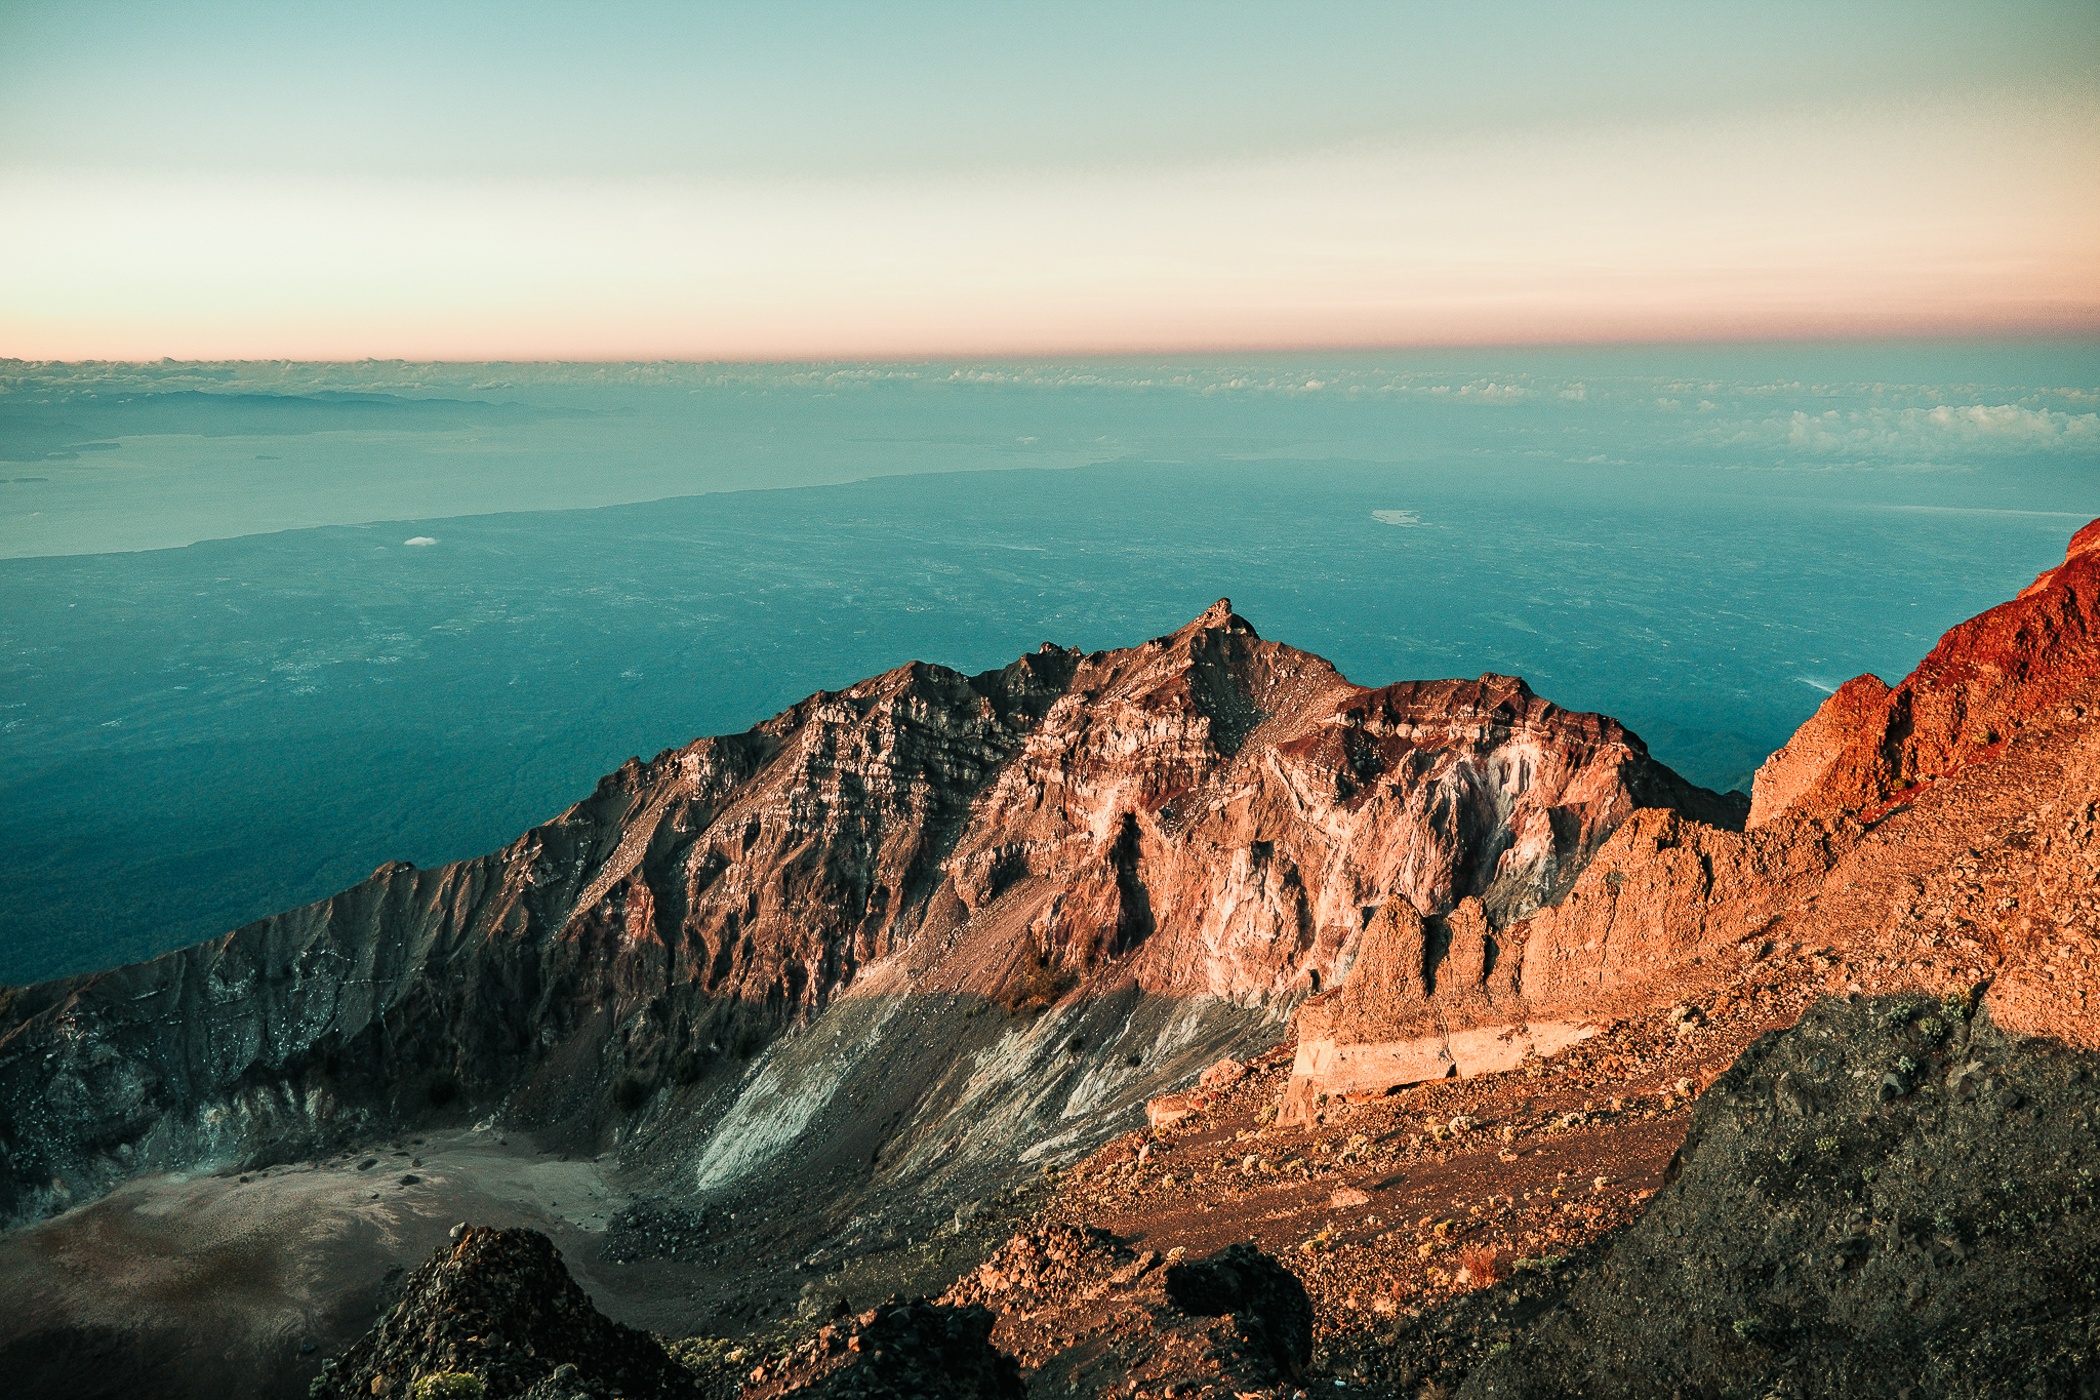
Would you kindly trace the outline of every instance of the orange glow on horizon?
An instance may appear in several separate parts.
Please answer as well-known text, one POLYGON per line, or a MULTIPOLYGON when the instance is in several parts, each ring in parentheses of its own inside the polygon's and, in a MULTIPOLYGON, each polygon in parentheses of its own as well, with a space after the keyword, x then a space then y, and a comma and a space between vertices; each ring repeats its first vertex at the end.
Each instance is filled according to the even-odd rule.
POLYGON ((37 359, 870 359, 1217 350, 2100 333, 2100 122, 2087 104, 1842 111, 1685 128, 1537 134, 1458 146, 1342 152, 1255 164, 936 181, 798 183, 289 181, 0 173, 0 354, 37 359))

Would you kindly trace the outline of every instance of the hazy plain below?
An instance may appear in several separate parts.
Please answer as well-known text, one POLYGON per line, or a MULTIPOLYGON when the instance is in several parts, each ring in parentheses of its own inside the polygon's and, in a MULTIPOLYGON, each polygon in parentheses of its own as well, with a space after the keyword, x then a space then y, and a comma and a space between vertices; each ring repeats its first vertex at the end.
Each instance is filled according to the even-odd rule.
POLYGON ((816 688, 839 686, 913 658, 983 670, 1048 640, 1100 649, 1165 633, 1224 595, 1266 635, 1327 655, 1358 681, 1513 672, 1559 703, 1616 714, 1696 781, 1734 787, 1846 676, 1904 674, 1946 626, 2018 591, 2100 507, 2100 347, 2073 344, 1699 348, 872 366, 0 365, 0 972, 10 982, 147 956, 343 887, 392 857, 430 864, 495 847, 575 799, 626 757, 751 724, 816 688))

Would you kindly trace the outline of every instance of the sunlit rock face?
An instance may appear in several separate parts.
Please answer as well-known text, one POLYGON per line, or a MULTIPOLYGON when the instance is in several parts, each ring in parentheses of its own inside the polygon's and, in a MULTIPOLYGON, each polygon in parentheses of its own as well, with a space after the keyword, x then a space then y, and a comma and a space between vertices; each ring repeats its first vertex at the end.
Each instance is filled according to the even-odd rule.
POLYGON ((1611 823, 1603 843, 1583 847, 1574 878, 1534 908, 1505 899, 1427 898, 1410 888, 1369 923, 1348 978, 1298 1011, 1295 1069, 1281 1108, 1286 1121, 1311 1121, 1325 1096, 1370 1094, 1442 1077, 1499 1072, 1567 1047, 1607 1020, 1711 995, 1778 943, 1827 950, 1838 990, 1920 987, 1951 995, 1985 983, 2003 1025, 2096 1045, 2092 961, 2100 946, 2088 894, 2100 872, 2095 817, 2100 789, 2100 521, 2073 536, 2064 559, 2011 601, 1951 628, 1912 674, 1893 687, 1870 675, 1846 682, 1759 771, 1746 831, 1684 802, 1659 803, 1611 823))
POLYGON ((2090 891, 2099 872, 2094 815, 2100 778, 2100 521, 2074 534, 2064 560, 2010 601, 1949 629, 1916 669, 1893 688, 1868 675, 1846 683, 1759 771, 1748 831, 1723 831, 1665 812, 1644 812, 1614 833, 1564 898, 1511 932, 1525 943, 1523 985, 1534 1006, 1605 1008, 1717 981, 1728 955, 1784 941, 1827 949, 1846 969, 1835 989, 1918 986, 1948 994, 1985 985, 2001 1025, 2097 1045, 2092 959, 2100 945, 2090 891))
POLYGON ((1867 812, 1997 751, 2015 732, 2077 700, 2100 668, 2100 520, 2074 534, 2062 564, 2042 574, 2015 598, 1949 630, 1909 677, 1892 689, 1870 675, 1846 683, 1757 773, 1749 825, 1761 827, 1786 812, 1815 815, 1867 812))
POLYGON ((1077 1151, 1223 1051, 1276 1037, 1292 1006, 1344 977, 1380 910, 1455 928, 1453 989, 1515 971, 1502 931, 1560 896, 1611 833, 1642 807, 1662 806, 1713 827, 1740 825, 1741 803, 1685 784, 1611 719, 1560 710, 1511 677, 1356 687, 1319 658, 1261 638, 1222 601, 1176 633, 1133 648, 1085 655, 1053 646, 974 678, 918 662, 802 703, 741 735, 707 738, 609 774, 590 797, 497 853, 430 871, 392 863, 345 893, 145 964, 8 991, 0 1024, 0 1103, 9 1150, 0 1206, 17 1218, 74 1202, 150 1168, 280 1156, 433 1117, 495 1114, 581 1145, 609 1146, 696 1185, 730 1185, 792 1149, 834 1153, 841 1171, 950 1170, 960 1147, 1015 1161, 1044 1150, 1077 1151))

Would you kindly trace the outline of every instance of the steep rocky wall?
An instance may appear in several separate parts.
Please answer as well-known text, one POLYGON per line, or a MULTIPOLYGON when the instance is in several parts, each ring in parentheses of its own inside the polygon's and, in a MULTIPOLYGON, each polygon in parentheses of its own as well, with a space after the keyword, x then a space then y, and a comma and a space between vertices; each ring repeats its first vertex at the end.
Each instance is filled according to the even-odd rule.
MULTIPOLYGON (((1248 998, 1320 990, 1344 971, 1370 915, 1394 897, 1432 914, 1476 896, 1498 923, 1547 903, 1636 807, 1666 804, 1718 823, 1741 822, 1733 800, 1692 787, 1649 758, 1635 737, 1607 718, 1561 711, 1511 677, 1398 685, 1371 692, 1345 683, 1324 661, 1264 642, 1222 605, 1170 639, 1083 661, 1069 691, 983 798, 949 862, 963 931, 997 930, 992 951, 1029 954, 1052 981, 1075 987, 1108 966, 1154 993, 1248 998)), ((986 960, 952 960, 965 985, 998 996, 1027 982, 1031 971, 986 960)))
POLYGON ((1069 662, 1049 652, 973 680, 919 665, 807 702, 745 735, 703 741, 609 775, 590 798, 496 854, 426 872, 395 863, 346 893, 141 965, 0 993, 0 1128, 7 1149, 0 1207, 15 1217, 64 1205, 141 1171, 300 1152, 400 1123, 495 1109, 581 1142, 598 1142, 661 1085, 734 1086, 752 1053, 853 974, 857 957, 887 952, 898 909, 919 902, 973 789, 1009 751, 1069 662), (884 895, 870 871, 895 881, 884 895))
POLYGON ((2091 1044, 2092 961, 2100 951, 2083 916, 2100 895, 2091 853, 2100 701, 2100 521, 2073 536, 2064 564, 2045 573, 2017 599, 1952 628, 1910 677, 1893 690, 1869 675, 1847 682, 1760 771, 1749 830, 1729 830, 1687 803, 1636 812, 1616 824, 1555 901, 1504 924, 1465 915, 1468 905, 1424 921, 1409 907, 1373 922, 1342 987, 1308 1002, 1298 1015, 1299 1063, 1282 1108, 1295 1119, 1313 1113, 1319 1094, 1360 1094, 1440 1076, 1499 1070, 1574 1042, 1588 1025, 1706 995, 1741 958, 1762 956, 1777 940, 1826 949, 1869 981, 1960 990, 1996 978, 1992 999, 2010 1024, 2091 1044), (1974 880, 1949 892, 1946 871, 1979 864, 1987 851, 1994 855, 1996 897, 1987 908, 1974 880))
MULTIPOLYGON (((1681 782, 1610 719, 1561 711, 1506 676, 1362 689, 1317 658, 1262 639, 1222 602, 1175 634, 1126 650, 1084 655, 1052 646, 975 678, 915 662, 840 692, 816 695, 743 735, 706 739, 610 774, 590 798, 498 853, 428 872, 391 864, 351 891, 143 965, 0 993, 0 1213, 17 1218, 78 1200, 142 1170, 303 1152, 392 1124, 494 1111, 579 1146, 612 1143, 668 1172, 675 1141, 720 1182, 728 1157, 705 1141, 713 1126, 753 1123, 789 1064, 761 1054, 783 1032, 862 1022, 859 1065, 915 1065, 910 1082, 948 1083, 988 1043, 1008 1046, 996 1090, 933 1094, 897 1115, 937 1139, 970 1142, 974 1123, 1092 1134, 1183 1071, 1174 1054, 1102 1049, 1125 1035, 1076 1034, 1133 996, 1191 1044, 1216 1042, 1220 1025, 1267 1037, 1282 1010, 1346 972, 1370 915, 1397 900, 1431 917, 1464 905, 1495 926, 1545 905, 1636 808, 1659 802, 1723 824, 1741 818, 1739 805, 1681 782), (1076 1038, 1073 1069, 1097 1083, 1084 1110, 1035 1085, 1063 1083, 1040 1056, 1076 1038), (676 1101, 675 1130, 642 1110, 676 1101)), ((788 1096, 824 1093, 843 1070, 810 1068, 788 1096)))
POLYGON ((783 1181, 792 1180, 803 1210, 829 1219, 831 1233, 850 1234, 849 1218, 881 1217, 884 1229, 916 1234, 947 1218, 957 1203, 990 1196, 1076 1157, 1141 1117, 1144 1102, 1163 1085, 1188 1081, 1222 1055, 1272 1045, 1285 1031, 1283 1008, 1244 1007, 1225 1000, 1163 998, 1129 986, 1023 1015, 972 994, 868 993, 840 998, 821 1017, 789 1029, 753 1058, 743 1077, 728 1089, 702 1084, 666 1091, 635 1116, 627 1130, 630 1162, 667 1191, 699 1192, 727 1201, 777 1199, 783 1181))

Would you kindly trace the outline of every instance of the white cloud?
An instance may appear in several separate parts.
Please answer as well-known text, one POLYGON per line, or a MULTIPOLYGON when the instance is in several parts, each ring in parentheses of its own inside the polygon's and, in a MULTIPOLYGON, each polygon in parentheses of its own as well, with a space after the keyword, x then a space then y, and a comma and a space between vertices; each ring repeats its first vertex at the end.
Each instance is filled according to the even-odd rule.
POLYGON ((435 537, 423 536, 419 535, 405 540, 404 545, 408 547, 421 547, 434 546, 440 542, 435 537))
POLYGON ((2076 415, 2006 404, 1997 405, 1937 406, 1923 413, 1924 419, 1936 428, 1963 435, 2014 439, 2027 442, 2064 440, 2081 444, 2100 438, 2100 414, 2090 412, 2076 415))
POLYGON ((1931 457, 1962 451, 2089 450, 2100 447, 2100 413, 2075 414, 2012 404, 1973 404, 1844 412, 1835 409, 1816 414, 1798 410, 1774 426, 1782 427, 1786 443, 1797 450, 1818 453, 1904 454, 1931 457))

